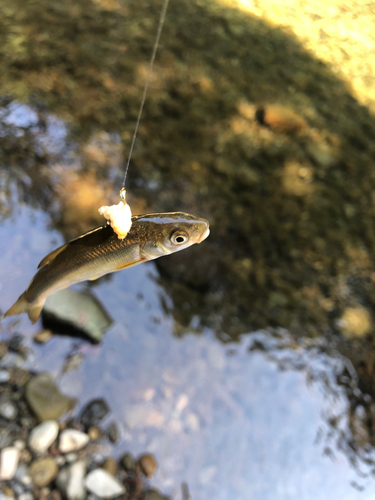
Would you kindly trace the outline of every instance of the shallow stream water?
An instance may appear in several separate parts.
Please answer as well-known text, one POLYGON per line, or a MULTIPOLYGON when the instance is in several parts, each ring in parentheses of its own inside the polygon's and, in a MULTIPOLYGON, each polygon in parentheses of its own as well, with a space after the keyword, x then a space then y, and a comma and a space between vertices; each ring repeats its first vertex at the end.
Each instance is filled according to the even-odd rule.
MULTIPOLYGON (((266 332, 250 332, 233 345, 220 343, 207 327, 199 336, 190 333, 179 339, 173 335, 173 320, 161 307, 159 298, 166 294, 154 280, 159 276, 154 264, 146 264, 115 275, 95 288, 95 294, 114 320, 101 345, 81 344, 85 359, 80 368, 63 376, 60 386, 65 393, 78 399, 77 412, 87 402, 95 397, 104 397, 111 408, 110 418, 120 425, 121 438, 115 449, 115 454, 128 451, 138 454, 146 450, 156 454, 160 467, 152 484, 180 499, 180 482, 187 482, 192 498, 247 499, 251 495, 260 499, 282 498, 295 499, 323 498, 329 495, 335 498, 372 498, 375 487, 366 467, 364 476, 350 465, 340 435, 346 428, 333 430, 329 423, 330 416, 345 414, 348 404, 345 394, 336 383, 335 374, 342 369, 343 361, 290 345, 291 339, 285 330, 275 337, 266 332), (265 352, 250 349, 255 342, 264 344, 265 352), (358 491, 353 485, 366 486, 365 491, 358 491)), ((0 291, 1 304, 6 304, 26 285, 35 263, 61 239, 58 233, 48 229, 48 218, 42 212, 20 206, 13 218, 2 224, 0 291)), ((31 368, 50 371, 58 380, 64 360, 78 340, 57 336, 41 348, 28 341, 36 355, 28 361, 31 368)), ((39 326, 30 326, 28 318, 21 318, 15 327, 30 338, 39 326)))

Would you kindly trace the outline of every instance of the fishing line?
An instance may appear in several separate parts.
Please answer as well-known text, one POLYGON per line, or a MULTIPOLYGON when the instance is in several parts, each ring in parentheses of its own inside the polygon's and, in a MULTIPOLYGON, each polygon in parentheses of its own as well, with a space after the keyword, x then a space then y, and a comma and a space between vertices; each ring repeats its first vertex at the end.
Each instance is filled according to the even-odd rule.
POLYGON ((144 105, 146 98, 147 92, 151 77, 154 63, 161 33, 163 26, 169 1, 170 0, 164 0, 160 17, 159 22, 156 38, 154 45, 152 54, 149 65, 147 77, 144 89, 141 103, 136 124, 132 140, 129 154, 125 170, 124 178, 121 191, 120 192, 120 196, 125 202, 125 184, 129 166, 135 142, 139 126, 144 105))

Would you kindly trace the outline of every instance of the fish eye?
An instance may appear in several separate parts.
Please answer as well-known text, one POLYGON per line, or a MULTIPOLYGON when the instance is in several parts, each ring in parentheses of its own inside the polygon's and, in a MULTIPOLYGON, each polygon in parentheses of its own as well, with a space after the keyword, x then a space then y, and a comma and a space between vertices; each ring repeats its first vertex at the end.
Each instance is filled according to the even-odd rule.
POLYGON ((173 232, 170 238, 171 242, 175 245, 180 245, 185 243, 188 241, 189 237, 186 231, 182 230, 178 230, 174 232, 173 232))

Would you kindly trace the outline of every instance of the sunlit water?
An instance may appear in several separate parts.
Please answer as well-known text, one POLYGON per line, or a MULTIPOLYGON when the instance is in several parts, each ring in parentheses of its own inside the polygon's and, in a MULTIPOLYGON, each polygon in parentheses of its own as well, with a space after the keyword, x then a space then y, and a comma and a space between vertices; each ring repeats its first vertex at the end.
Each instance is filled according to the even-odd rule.
MULTIPOLYGON (((116 455, 128 450, 136 454, 147 450, 155 454, 160 466, 153 483, 174 498, 180 498, 180 483, 185 480, 194 499, 298 499, 334 498, 347 499, 369 499, 374 497, 375 489, 373 482, 350 467, 346 456, 331 442, 331 453, 327 457, 325 438, 329 430, 325 415, 328 409, 339 412, 346 404, 339 390, 335 400, 319 382, 307 385, 305 372, 292 370, 281 371, 275 361, 268 360, 263 353, 248 350, 252 337, 244 337, 240 343, 230 347, 219 343, 209 330, 200 336, 188 335, 181 340, 173 336, 173 321, 161 309, 159 297, 165 292, 154 282, 157 274, 154 264, 145 264, 114 275, 110 280, 99 283, 93 291, 114 320, 102 344, 94 347, 84 342, 79 349, 86 355, 80 370, 64 375, 61 385, 64 392, 79 399, 76 411, 93 397, 105 397, 112 411, 108 420, 115 420, 121 428, 121 439, 115 448, 116 455), (352 485, 367 486, 362 493, 352 485)), ((48 216, 21 205, 16 214, 1 225, 0 252, 0 303, 6 309, 27 285, 40 259, 61 241, 59 234, 48 229, 48 216)), ((37 370, 48 370, 58 377, 65 357, 77 341, 66 337, 55 337, 52 341, 41 347, 33 345, 35 356, 30 362, 37 370)), ((32 335, 41 325, 31 326, 24 315, 16 329, 26 334, 30 344, 32 335)), ((255 338, 267 341, 266 333, 257 333, 255 338)), ((298 355, 309 361, 309 355, 300 351, 298 355)))

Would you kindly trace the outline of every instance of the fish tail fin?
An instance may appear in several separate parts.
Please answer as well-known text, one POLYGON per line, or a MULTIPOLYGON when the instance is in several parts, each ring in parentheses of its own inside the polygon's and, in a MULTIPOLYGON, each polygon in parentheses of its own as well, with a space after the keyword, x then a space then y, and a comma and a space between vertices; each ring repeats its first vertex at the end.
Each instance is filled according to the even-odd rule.
POLYGON ((24 292, 18 299, 8 310, 5 314, 4 317, 10 316, 17 315, 22 313, 28 311, 30 305, 26 297, 26 292, 24 292))
POLYGON ((12 307, 6 312, 4 316, 6 317, 20 314, 27 311, 30 321, 34 324, 38 319, 44 305, 44 300, 36 303, 32 303, 28 302, 26 294, 28 292, 24 292, 18 299, 12 307))

